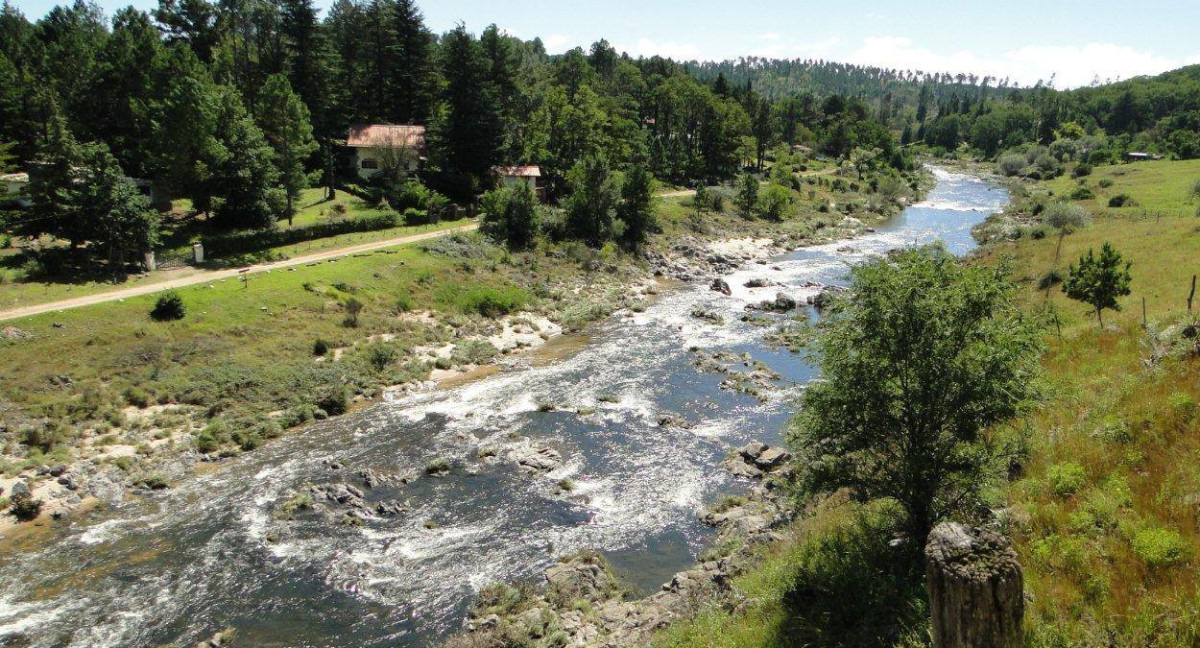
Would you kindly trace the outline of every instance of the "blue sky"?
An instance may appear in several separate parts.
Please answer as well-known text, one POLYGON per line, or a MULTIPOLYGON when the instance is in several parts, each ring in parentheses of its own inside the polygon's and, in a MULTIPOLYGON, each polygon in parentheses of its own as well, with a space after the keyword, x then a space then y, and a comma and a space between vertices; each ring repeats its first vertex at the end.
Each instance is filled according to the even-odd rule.
MULTIPOLYGON (((524 39, 540 36, 552 53, 605 38, 634 56, 659 54, 676 58, 713 60, 748 55, 793 58, 816 58, 912 69, 989 74, 1029 83, 1057 74, 1057 87, 1085 85, 1098 76, 1104 79, 1155 73, 1200 61, 1200 0, 1040 0, 899 2, 871 1, 751 0, 738 2, 703 0, 684 1, 608 0, 604 2, 567 0, 418 0, 430 28, 441 33, 461 20, 474 32, 493 22, 524 39)), ((45 13, 56 0, 9 0, 33 19, 45 13)), ((98 0, 110 12, 131 0, 98 0)), ((140 8, 156 7, 156 0, 132 0, 140 8)))

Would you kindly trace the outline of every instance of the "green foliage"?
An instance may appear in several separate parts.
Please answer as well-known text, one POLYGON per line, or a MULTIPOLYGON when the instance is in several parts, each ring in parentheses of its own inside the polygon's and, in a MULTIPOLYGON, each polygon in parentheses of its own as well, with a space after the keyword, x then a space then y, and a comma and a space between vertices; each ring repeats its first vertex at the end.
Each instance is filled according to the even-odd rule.
POLYGON ((1102 312, 1104 309, 1121 310, 1117 298, 1130 294, 1132 278, 1130 272, 1131 262, 1125 262, 1122 266, 1122 257, 1109 243, 1104 242, 1099 259, 1094 254, 1094 250, 1090 249, 1077 263, 1070 266, 1068 276, 1063 285, 1063 292, 1072 299, 1086 303, 1094 309, 1101 327, 1103 326, 1102 312))
POLYGON ((355 297, 350 297, 344 303, 345 316, 343 320, 343 325, 348 328, 356 328, 359 324, 359 316, 365 307, 364 303, 355 297))
POLYGON ((628 248, 637 248, 647 241, 650 234, 658 229, 653 193, 654 180, 650 173, 641 165, 634 165, 625 174, 620 189, 620 202, 617 208, 617 217, 624 225, 622 241, 628 248))
POLYGON ((1187 552, 1187 546, 1179 533, 1167 529, 1157 528, 1146 528, 1136 532, 1131 541, 1131 546, 1135 554, 1150 568, 1160 568, 1172 566, 1185 559, 1187 552))
POLYGON ((286 76, 282 74, 275 74, 268 78, 261 89, 256 106, 259 124, 267 141, 275 151, 275 165, 279 172, 287 198, 286 214, 290 219, 295 211, 293 203, 299 196, 301 190, 307 186, 307 175, 304 169, 305 162, 319 147, 313 138, 309 111, 300 97, 295 94, 286 76))
POLYGON ((41 513, 43 506, 43 501, 26 494, 12 496, 10 511, 19 521, 30 521, 36 519, 41 513))
POLYGON ((475 313, 488 318, 495 318, 517 312, 529 302, 529 295, 523 290, 516 288, 498 288, 478 286, 472 288, 453 290, 450 299, 461 312, 475 313))
POLYGON ((523 184, 512 187, 504 187, 485 193, 481 199, 481 207, 483 214, 481 228, 492 237, 506 243, 511 249, 525 249, 532 245, 538 226, 538 211, 537 200, 532 188, 523 184))
POLYGON ((1108 206, 1111 208, 1120 208, 1131 205, 1133 201, 1129 195, 1121 193, 1111 197, 1108 202, 1108 206))
POLYGON ((160 322, 175 321, 183 319, 186 315, 186 307, 181 296, 177 293, 172 291, 163 294, 157 298, 154 308, 150 312, 151 319, 160 322))
POLYGON ((319 357, 324 356, 330 351, 330 344, 323 339, 319 338, 314 341, 312 351, 313 355, 319 357))
POLYGON ((617 208, 620 201, 618 181, 611 172, 607 159, 602 156, 587 156, 574 166, 569 175, 572 192, 566 203, 566 227, 569 235, 597 247, 613 236, 617 208))
POLYGON ((1087 477, 1083 467, 1076 463, 1068 462, 1050 466, 1047 470, 1047 477, 1051 491, 1059 497, 1068 497, 1082 490, 1087 482, 1087 477))
POLYGON ((904 251, 853 268, 850 294, 827 310, 820 326, 822 332, 812 349, 825 379, 807 388, 788 437, 806 469, 800 479, 807 492, 830 492, 846 487, 863 500, 892 499, 903 509, 912 538, 924 538, 936 522, 951 513, 969 511, 985 482, 997 449, 981 434, 988 425, 1014 416, 1034 394, 1033 379, 1041 346, 1035 328, 1012 304, 1013 285, 995 270, 964 266, 943 250, 924 248, 904 251))
POLYGON ((737 193, 734 202, 742 216, 748 218, 752 216, 758 205, 759 197, 759 181, 755 176, 748 174, 744 174, 738 179, 737 186, 737 193))
POLYGON ((758 199, 757 212, 762 218, 781 223, 790 212, 792 205, 792 197, 790 189, 771 183, 758 199))

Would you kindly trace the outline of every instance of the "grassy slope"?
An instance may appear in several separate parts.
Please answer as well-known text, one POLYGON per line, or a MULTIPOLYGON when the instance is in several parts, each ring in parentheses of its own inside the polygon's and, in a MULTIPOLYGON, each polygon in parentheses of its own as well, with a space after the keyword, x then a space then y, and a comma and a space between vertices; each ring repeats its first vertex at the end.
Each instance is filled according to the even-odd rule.
MULTIPOLYGON (((1200 551, 1200 425, 1195 403, 1200 402, 1200 363, 1194 358, 1169 357, 1154 365, 1146 363, 1154 347, 1141 327, 1143 297, 1151 332, 1167 329, 1178 342, 1179 325, 1188 320, 1185 303, 1192 275, 1200 272, 1200 221, 1186 195, 1200 174, 1200 161, 1147 163, 1099 168, 1086 183, 1095 189, 1104 177, 1115 183, 1084 204, 1097 213, 1095 224, 1064 239, 1061 266, 1107 241, 1132 262, 1132 294, 1122 299, 1123 313, 1106 315, 1107 330, 1101 331, 1087 308, 1052 289, 1049 305, 1034 284, 1053 261, 1054 237, 996 246, 986 258, 1009 260, 1028 289, 1024 296, 1030 309, 1048 307, 1060 317, 1063 337, 1051 336, 1045 362, 1048 401, 1021 425, 1032 433, 1032 458, 1023 477, 1008 485, 1003 494, 1013 512, 1012 532, 1026 568, 1028 587, 1034 597, 1029 616, 1032 645, 1194 646, 1200 643, 1200 590, 1194 574, 1200 551), (1106 197, 1120 193, 1132 196, 1137 206, 1109 210, 1106 197), (1071 477, 1082 468, 1082 482, 1071 477)), ((1058 195, 1069 193, 1077 181, 1062 178, 1049 185, 1058 195)))
MULTIPOLYGON (((143 283, 159 281, 182 273, 191 274, 202 271, 194 268, 149 273, 145 275, 128 277, 123 283, 117 284, 98 278, 81 280, 77 282, 54 282, 22 281, 23 273, 19 268, 0 267, 0 310, 4 310, 104 292, 143 283)), ((433 225, 407 226, 321 238, 298 244, 268 248, 261 253, 268 258, 282 258, 452 227, 462 222, 446 222, 433 225)), ((323 189, 306 189, 299 203, 299 208, 292 227, 301 227, 322 222, 329 217, 332 202, 322 201, 323 189)), ((338 201, 347 206, 346 219, 374 216, 384 212, 368 207, 362 200, 344 193, 339 193, 338 201)), ((190 254, 190 240, 194 233, 189 229, 167 234, 168 241, 178 239, 179 243, 167 252, 183 256, 190 254)), ((12 250, 0 251, 0 257, 13 254, 12 250)), ((287 222, 282 222, 281 227, 288 228, 287 222)))
MULTIPOLYGON (((1048 399, 1034 414, 996 431, 1000 434, 1029 433, 1031 456, 1021 477, 998 486, 992 493, 995 508, 1008 508, 1009 530, 1017 543, 1032 600, 1026 616, 1031 646, 1200 646, 1200 588, 1195 577, 1200 558, 1200 370, 1200 360, 1169 357, 1148 368, 1147 334, 1141 327, 1141 298, 1145 297, 1152 332, 1167 329, 1178 339, 1179 324, 1187 320, 1185 298, 1192 273, 1200 272, 1200 220, 1186 194, 1200 174, 1200 161, 1152 163, 1099 168, 1086 183, 1093 188, 1104 177, 1115 183, 1086 204, 1098 215, 1093 226, 1065 238, 1060 266, 1108 240, 1133 262, 1133 294, 1121 300, 1124 311, 1105 315, 1110 329, 1101 332, 1088 308, 1053 291, 1048 305, 1037 283, 1052 264, 1057 238, 1030 238, 995 246, 980 256, 980 263, 1008 262, 1023 285, 1022 300, 1031 312, 1049 308, 1058 314, 1063 338, 1050 326, 1044 364, 1048 399), (1107 209, 1107 198, 1122 192, 1134 197, 1137 207, 1107 209)), ((734 584, 750 600, 741 613, 708 609, 694 620, 676 624, 658 636, 655 646, 764 647, 837 644, 841 637, 813 644, 786 629, 799 623, 786 597, 798 582, 821 572, 821 562, 812 559, 824 530, 844 528, 846 511, 832 508, 800 523, 790 538, 767 549, 758 568, 738 578, 734 584)), ((1047 187, 1061 195, 1070 193, 1078 181, 1060 178, 1047 187)))

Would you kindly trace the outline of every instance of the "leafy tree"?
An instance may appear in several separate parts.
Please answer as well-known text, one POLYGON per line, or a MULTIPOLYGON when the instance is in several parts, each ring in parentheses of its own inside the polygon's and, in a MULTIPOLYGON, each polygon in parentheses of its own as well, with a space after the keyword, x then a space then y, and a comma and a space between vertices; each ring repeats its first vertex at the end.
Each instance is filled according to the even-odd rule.
POLYGON ((658 227, 653 198, 653 177, 643 166, 635 165, 625 173, 621 186, 621 198, 617 210, 617 217, 624 225, 622 241, 628 248, 636 248, 645 242, 658 227))
POLYGON ((537 200, 532 188, 524 184, 515 186, 498 188, 483 194, 481 201, 483 216, 482 226, 485 232, 497 239, 502 240, 512 249, 527 249, 533 242, 537 229, 537 200))
POLYGON ((275 151, 275 161, 286 195, 286 213, 291 224, 294 213, 294 201, 299 197, 301 190, 307 186, 307 177, 304 166, 305 161, 319 148, 313 137, 308 110, 297 94, 293 93, 287 78, 282 73, 269 77, 260 94, 258 106, 259 123, 267 140, 275 151))
POLYGON ((738 189, 736 197, 734 201, 739 210, 744 217, 748 218, 753 215, 758 204, 759 190, 759 182, 758 178, 750 174, 743 174, 738 181, 738 189))
POLYGON ((1102 247, 1099 258, 1095 257, 1093 249, 1089 249, 1085 255, 1081 256, 1079 262, 1070 266, 1068 277, 1063 285, 1063 291, 1069 298, 1089 304, 1095 311, 1100 326, 1103 327, 1102 310, 1107 309, 1121 311, 1117 298, 1131 294, 1130 286, 1132 278, 1130 272, 1131 262, 1126 261, 1122 266, 1123 257, 1106 241, 1102 247))
POLYGON ((619 188, 606 159, 601 155, 586 157, 576 164, 569 175, 572 192, 566 203, 566 226, 569 235, 584 241, 594 246, 598 246, 611 237, 619 199, 619 188))
POLYGON ((851 272, 851 291, 826 311, 814 352, 824 379, 808 387, 788 435, 805 468, 800 477, 801 487, 812 493, 847 489, 858 500, 890 499, 899 506, 912 546, 919 551, 932 527, 947 515, 971 510, 998 450, 982 433, 989 425, 1015 415, 1033 395, 1032 383, 1040 350, 1036 329, 1013 304, 1014 286, 997 270, 963 265, 940 247, 907 250, 857 266, 851 272))

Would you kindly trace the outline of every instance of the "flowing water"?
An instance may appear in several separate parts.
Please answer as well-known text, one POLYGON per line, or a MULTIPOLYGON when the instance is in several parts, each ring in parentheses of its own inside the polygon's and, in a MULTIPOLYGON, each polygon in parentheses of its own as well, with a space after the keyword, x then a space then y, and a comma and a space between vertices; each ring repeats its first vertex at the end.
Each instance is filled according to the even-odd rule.
POLYGON ((780 288, 748 289, 742 286, 751 277, 766 277, 801 299, 817 290, 801 284, 844 282, 847 264, 902 246, 941 240, 956 254, 971 250, 970 228, 1007 201, 1005 191, 974 178, 937 171, 939 183, 928 199, 860 238, 797 251, 726 277, 734 292, 730 298, 697 285, 667 293, 642 313, 616 318, 600 327, 579 353, 548 365, 517 368, 462 386, 379 404, 363 411, 320 423, 183 482, 175 489, 105 508, 70 524, 40 551, 0 557, 0 646, 152 647, 175 641, 186 646, 226 626, 237 627, 240 642, 262 646, 419 646, 460 628, 473 595, 488 582, 534 578, 557 557, 587 548, 601 549, 624 577, 647 592, 695 561, 711 534, 697 522, 697 512, 722 494, 744 487, 718 467, 730 449, 755 439, 778 444, 791 409, 788 398, 815 373, 801 358, 766 346, 761 338, 770 329, 737 321, 747 303, 773 298, 780 288), (455 464, 448 476, 366 490, 367 501, 406 501, 410 512, 353 526, 317 513, 302 513, 290 522, 272 518, 280 502, 311 484, 355 484, 360 469, 419 474, 430 461, 444 456, 455 464), (786 387, 765 403, 718 388, 724 375, 700 373, 692 365, 695 348, 749 354, 781 374, 786 387), (520 446, 555 447, 565 461, 546 476, 524 476, 505 455, 520 446), (710 325, 689 315, 698 306, 723 315, 728 325, 710 325), (690 429, 658 426, 658 416, 669 413, 694 423, 690 429), (499 450, 497 460, 479 459, 480 447, 499 450), (572 479, 575 490, 560 493, 559 480, 572 479))

